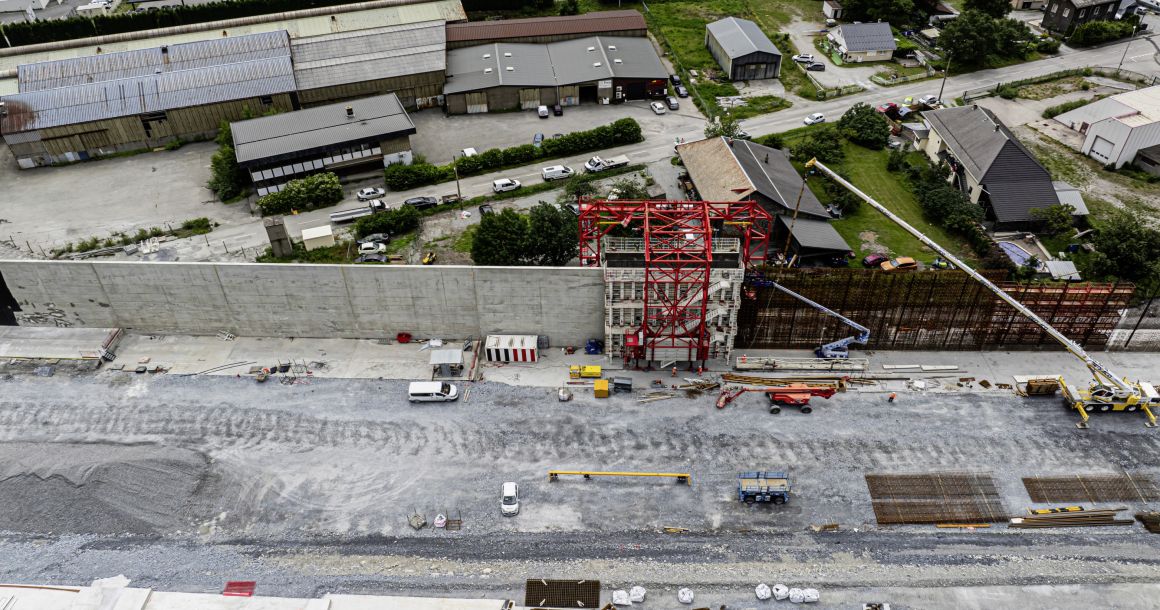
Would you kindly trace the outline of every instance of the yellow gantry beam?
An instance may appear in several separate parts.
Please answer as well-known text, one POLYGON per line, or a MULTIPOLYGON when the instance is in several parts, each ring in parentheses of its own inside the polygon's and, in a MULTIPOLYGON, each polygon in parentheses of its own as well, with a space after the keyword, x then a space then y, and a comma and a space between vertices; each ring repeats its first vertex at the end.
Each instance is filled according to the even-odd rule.
POLYGON ((616 476, 639 477, 669 477, 676 478, 678 482, 682 482, 691 485, 691 473, 666 473, 644 472, 617 472, 595 471, 577 471, 549 470, 549 482, 556 481, 560 475, 573 475, 582 476, 586 479, 596 476, 616 476))

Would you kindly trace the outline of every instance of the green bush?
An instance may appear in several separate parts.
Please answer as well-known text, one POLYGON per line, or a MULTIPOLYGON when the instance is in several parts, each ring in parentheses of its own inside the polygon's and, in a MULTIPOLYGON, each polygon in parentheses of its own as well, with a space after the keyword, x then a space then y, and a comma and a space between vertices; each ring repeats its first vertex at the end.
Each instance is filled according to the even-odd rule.
POLYGON ((1131 35, 1134 29, 1135 24, 1132 20, 1116 21, 1095 20, 1084 23, 1076 28, 1068 40, 1069 44, 1073 46, 1091 46, 1123 38, 1131 35))
POLYGON ((211 221, 206 216, 183 221, 181 225, 181 230, 190 231, 197 233, 209 233, 212 229, 211 221))
POLYGON ((267 195, 259 199, 257 203, 263 215, 286 214, 296 210, 307 210, 334 205, 342 200, 344 195, 340 181, 336 175, 328 172, 290 181, 278 192, 267 195))
POLYGON ((167 143, 164 147, 166 151, 167 150, 172 151, 179 149, 183 146, 185 142, 179 138, 177 138, 167 143))
POLYGON ((793 155, 795 159, 803 162, 813 158, 826 163, 839 161, 844 158, 845 152, 842 146, 843 141, 838 129, 832 125, 822 125, 821 127, 815 128, 793 148, 793 155))
POLYGON ((1014 99, 1018 96, 1018 88, 1013 86, 1004 86, 998 89, 997 93, 1001 98, 1009 100, 1014 99))
POLYGON ((759 137, 754 140, 757 143, 771 148, 784 149, 785 147, 784 139, 782 134, 770 134, 768 135, 759 137))
POLYGON ((393 236, 401 235, 417 229, 419 224, 419 211, 412 206, 403 205, 398 209, 359 218, 355 224, 355 233, 359 238, 376 233, 383 233, 393 236))
POLYGON ((398 164, 393 164, 384 169, 384 176, 387 188, 394 190, 406 190, 420 186, 442 182, 454 179, 454 173, 451 166, 437 166, 418 159, 410 165, 398 164))
POLYGON ((1061 43, 1058 39, 1052 38, 1044 38, 1039 41, 1037 45, 1037 49, 1040 53, 1049 54, 1054 54, 1058 52, 1061 45, 1061 43))
POLYGON ((1062 103, 1061 104, 1049 107, 1043 111, 1042 116, 1048 119, 1091 103, 1091 100, 1080 99, 1062 103))
POLYGON ((838 122, 838 126, 844 136, 851 141, 874 150, 880 150, 885 147, 891 132, 891 128, 884 116, 879 113, 872 107, 865 103, 859 102, 850 107, 842 116, 838 122))

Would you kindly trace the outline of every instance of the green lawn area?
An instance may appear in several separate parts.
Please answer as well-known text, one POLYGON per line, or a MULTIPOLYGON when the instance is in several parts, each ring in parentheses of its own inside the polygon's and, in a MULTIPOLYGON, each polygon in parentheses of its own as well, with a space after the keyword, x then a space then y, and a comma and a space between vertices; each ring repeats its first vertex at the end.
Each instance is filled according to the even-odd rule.
POLYGON ((782 98, 775 96, 756 96, 754 97, 746 98, 746 104, 729 110, 731 115, 740 120, 790 107, 792 104, 788 101, 782 98))

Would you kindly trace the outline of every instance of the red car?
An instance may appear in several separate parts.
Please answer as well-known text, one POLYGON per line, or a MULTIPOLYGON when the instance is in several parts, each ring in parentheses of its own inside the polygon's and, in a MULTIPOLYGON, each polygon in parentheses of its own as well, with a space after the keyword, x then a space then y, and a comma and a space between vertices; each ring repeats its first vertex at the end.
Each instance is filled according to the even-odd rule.
POLYGON ((865 268, 880 268, 881 263, 889 260, 888 256, 881 254, 870 254, 861 261, 865 268))

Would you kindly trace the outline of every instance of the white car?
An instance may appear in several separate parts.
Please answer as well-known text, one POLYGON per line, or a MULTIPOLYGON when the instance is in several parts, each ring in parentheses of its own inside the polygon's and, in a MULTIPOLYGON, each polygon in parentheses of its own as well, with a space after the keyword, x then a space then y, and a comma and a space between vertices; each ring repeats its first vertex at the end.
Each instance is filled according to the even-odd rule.
POLYGON ((548 118, 551 114, 548 106, 544 105, 540 105, 537 109, 538 116, 541 118, 548 118))
POLYGON ((655 101, 650 104, 650 106, 653 112, 658 115, 662 115, 666 113, 667 109, 664 103, 655 101))
POLYGON ((933 95, 926 95, 919 98, 919 103, 923 104, 927 106, 933 106, 939 103, 937 96, 933 95))
POLYGON ((506 482, 502 484, 501 493, 501 514, 505 516, 516 516, 519 512, 518 485, 514 482, 506 482))
POLYGON ((357 199, 360 201, 364 201, 381 198, 387 194, 385 190, 381 188, 371 187, 361 189, 357 193, 357 199))
POLYGON ((796 62, 803 63, 811 63, 815 61, 814 55, 810 54, 799 54, 797 55, 793 55, 791 59, 796 62))
POLYGON ((825 116, 821 113, 813 113, 805 118, 803 122, 806 125, 811 125, 825 122, 825 116))
POLYGON ((385 254, 387 249, 385 244, 377 242, 366 242, 359 244, 358 251, 360 255, 365 254, 385 254))
POLYGON ((521 187, 521 183, 517 180, 505 178, 502 178, 497 180, 493 181, 493 192, 498 193, 516 190, 521 187))

